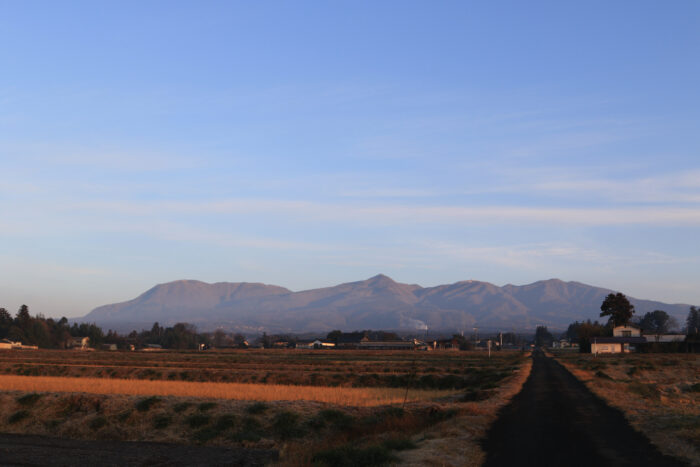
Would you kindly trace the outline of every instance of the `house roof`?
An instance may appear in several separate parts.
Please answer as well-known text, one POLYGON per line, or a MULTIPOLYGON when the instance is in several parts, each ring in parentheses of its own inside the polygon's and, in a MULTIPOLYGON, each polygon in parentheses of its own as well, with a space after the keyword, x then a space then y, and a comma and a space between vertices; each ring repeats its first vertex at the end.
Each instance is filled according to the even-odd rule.
POLYGON ((640 344, 647 342, 646 338, 642 337, 597 337, 593 339, 593 343, 619 343, 640 344))

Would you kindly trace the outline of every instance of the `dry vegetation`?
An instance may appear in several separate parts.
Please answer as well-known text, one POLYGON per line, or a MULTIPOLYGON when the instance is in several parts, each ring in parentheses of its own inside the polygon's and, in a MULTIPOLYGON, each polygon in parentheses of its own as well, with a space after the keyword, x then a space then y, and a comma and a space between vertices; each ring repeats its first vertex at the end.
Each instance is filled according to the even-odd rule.
POLYGON ((517 352, 496 353, 490 360, 481 352, 417 352, 261 351, 130 353, 49 351, 29 352, 0 352, 0 368, 7 375, 0 377, 0 415, 6 431, 85 439, 143 440, 266 448, 279 450, 282 465, 379 465, 398 462, 426 465, 480 465, 483 455, 477 442, 495 417, 496 410, 518 391, 529 371, 530 362, 517 352), (406 385, 410 386, 407 405, 403 405, 406 385))
POLYGON ((700 357, 696 354, 638 354, 595 356, 586 354, 568 354, 559 352, 556 356, 572 373, 586 384, 592 391, 612 405, 623 411, 630 422, 636 429, 642 432, 664 453, 684 459, 694 465, 700 465, 700 357))
POLYGON ((402 403, 405 397, 409 402, 436 399, 454 394, 456 390, 430 390, 414 389, 409 391, 399 388, 362 388, 260 384, 196 382, 149 380, 145 381, 120 379, 28 376, 5 375, 0 380, 0 390, 35 392, 58 392, 67 393, 78 392, 94 394, 147 395, 164 396, 197 397, 219 399, 266 401, 313 401, 348 406, 375 406, 402 403))
POLYGON ((0 351, 0 374, 32 376, 96 377, 103 378, 209 382, 261 383, 265 384, 359 387, 406 387, 410 377, 411 386, 424 389, 460 389, 474 386, 474 379, 482 379, 482 370, 490 372, 489 363, 480 358, 469 358, 470 353, 458 352, 324 351, 266 350, 187 352, 93 352, 41 350, 32 352, 0 351))

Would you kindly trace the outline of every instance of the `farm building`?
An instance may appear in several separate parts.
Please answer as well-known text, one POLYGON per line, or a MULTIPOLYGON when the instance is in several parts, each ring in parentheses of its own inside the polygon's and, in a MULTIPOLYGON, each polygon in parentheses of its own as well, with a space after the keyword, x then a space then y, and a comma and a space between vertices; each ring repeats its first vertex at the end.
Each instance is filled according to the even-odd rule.
POLYGON ((657 342, 661 343, 678 342, 683 342, 687 336, 684 334, 677 333, 671 334, 646 334, 645 332, 644 336, 648 342, 657 342))
POLYGON ((297 341, 295 347, 295 348, 300 349, 324 349, 331 348, 335 347, 335 343, 318 339, 310 341, 297 341))
POLYGON ((22 345, 21 342, 14 342, 8 339, 1 339, 0 342, 0 349, 10 349, 21 348, 22 345))
POLYGON ((460 344, 458 339, 454 338, 448 339, 440 339, 429 342, 429 350, 447 350, 458 351, 460 348, 460 344))
POLYGON ((636 326, 627 324, 629 325, 617 326, 613 328, 613 337, 641 337, 641 329, 636 326))
POLYGON ((414 350, 416 344, 412 341, 365 341, 359 343, 356 348, 360 350, 414 350))
POLYGON ((89 348, 90 337, 73 337, 67 342, 67 347, 70 348, 84 350, 89 348))
POLYGON ((636 350, 636 345, 643 344, 647 342, 644 337, 595 337, 591 343, 591 353, 595 354, 604 353, 628 353, 636 350))

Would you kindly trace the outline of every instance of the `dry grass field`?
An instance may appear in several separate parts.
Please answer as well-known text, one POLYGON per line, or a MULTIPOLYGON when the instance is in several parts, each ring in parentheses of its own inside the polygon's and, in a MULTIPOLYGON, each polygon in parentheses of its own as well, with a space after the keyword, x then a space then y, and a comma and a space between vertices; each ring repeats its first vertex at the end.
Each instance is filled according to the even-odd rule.
POLYGON ((419 465, 479 465, 483 457, 478 442, 498 410, 521 386, 528 373, 529 360, 518 352, 494 353, 491 360, 482 352, 252 351, 132 353, 123 352, 15 351, 0 352, 0 419, 4 422, 4 431, 82 439, 143 440, 278 449, 281 465, 377 465, 398 462, 419 465), (405 406, 406 385, 409 389, 405 406))
POLYGON ((0 374, 36 376, 92 377, 105 378, 204 382, 253 383, 291 385, 361 387, 406 387, 410 377, 412 386, 426 389, 468 388, 474 385, 474 379, 482 380, 492 376, 491 365, 479 352, 335 351, 267 350, 184 352, 95 352, 39 350, 30 352, 0 351, 0 374))
POLYGON ((136 395, 170 396, 263 401, 312 401, 347 406, 357 406, 366 407, 402 403, 405 397, 408 402, 433 400, 455 394, 456 390, 431 390, 415 389, 407 391, 400 388, 365 388, 252 384, 240 383, 186 382, 178 381, 109 379, 105 378, 88 378, 4 375, 0 380, 0 390, 35 392, 45 392, 136 395))
POLYGON ((557 359, 599 396, 622 411, 633 426, 644 434, 664 453, 682 458, 694 465, 700 465, 700 356, 696 354, 638 354, 595 356, 588 354, 559 353, 555 354, 557 359))

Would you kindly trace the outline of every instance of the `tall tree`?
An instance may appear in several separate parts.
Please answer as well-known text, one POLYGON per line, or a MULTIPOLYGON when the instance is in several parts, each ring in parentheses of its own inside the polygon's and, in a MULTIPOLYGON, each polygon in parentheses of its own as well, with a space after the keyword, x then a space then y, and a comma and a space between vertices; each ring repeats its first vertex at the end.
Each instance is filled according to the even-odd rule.
POLYGON ((605 316, 609 316, 609 322, 614 326, 627 325, 634 314, 634 306, 632 305, 624 294, 618 292, 617 294, 610 293, 604 300, 601 306, 601 317, 605 316))
POLYGON ((696 308, 695 306, 691 306, 686 320, 686 334, 689 336, 700 336, 700 308, 696 308))
POLYGON ((535 336, 535 345, 540 346, 550 346, 553 340, 553 336, 548 330, 546 326, 537 326, 535 336))
POLYGON ((664 334, 668 332, 669 328, 672 324, 672 319, 665 311, 659 310, 654 310, 656 311, 646 313, 640 321, 640 327, 645 331, 651 332, 655 334, 664 334))

